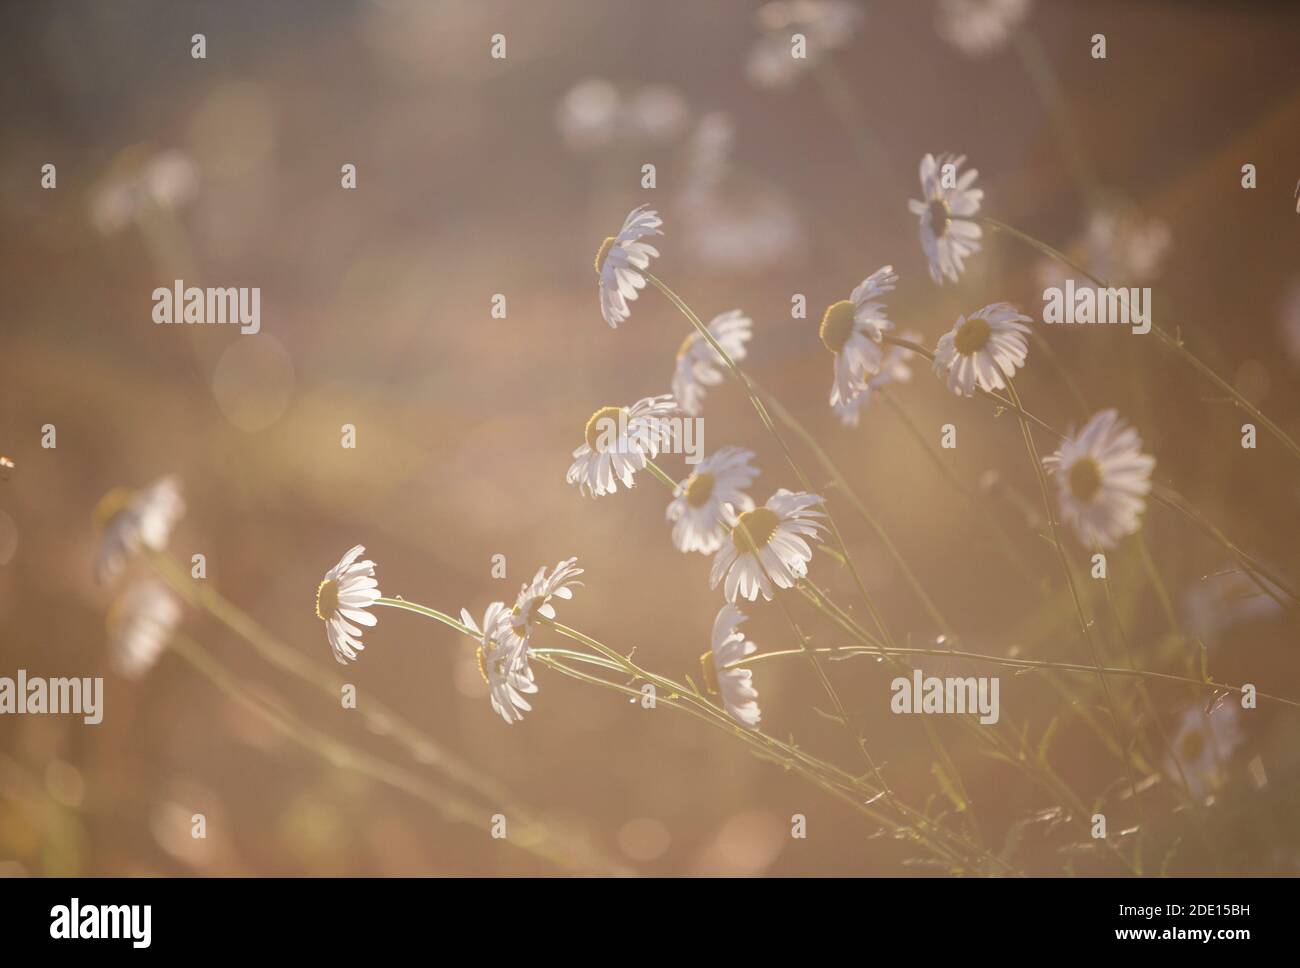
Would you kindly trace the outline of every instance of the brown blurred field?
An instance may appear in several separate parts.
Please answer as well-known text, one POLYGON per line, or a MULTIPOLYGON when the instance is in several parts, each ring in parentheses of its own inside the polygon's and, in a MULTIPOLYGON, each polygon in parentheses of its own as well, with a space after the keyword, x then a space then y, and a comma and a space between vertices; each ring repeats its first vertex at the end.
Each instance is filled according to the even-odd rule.
MULTIPOLYGON (((0 165, 4 300, 0 312, 0 448, 18 467, 0 487, 0 675, 106 675, 105 723, 92 729, 69 717, 0 717, 0 872, 38 874, 551 874, 558 868, 476 830, 445 822, 412 797, 328 765, 283 739, 171 655, 139 683, 113 678, 105 658, 104 616, 114 596, 93 582, 93 508, 107 489, 180 474, 190 510, 169 546, 179 560, 205 553, 210 584, 313 662, 337 672, 311 602, 320 575, 353 543, 365 543, 384 590, 454 613, 511 595, 540 566, 577 554, 587 582, 560 617, 671 675, 695 674, 721 596, 708 588, 708 561, 672 550, 657 484, 590 502, 563 480, 592 410, 665 391, 687 323, 650 290, 616 332, 601 322, 590 260, 634 205, 651 203, 666 219, 656 270, 705 318, 739 306, 756 321, 747 367, 820 437, 973 650, 1085 662, 1055 558, 1012 501, 986 494, 1038 581, 1007 570, 984 530, 888 407, 869 407, 856 431, 838 426, 825 403, 832 367, 812 319, 884 262, 902 275, 889 314, 933 344, 959 314, 1002 298, 1039 312, 1038 258, 1007 238, 992 238, 957 287, 931 284, 907 206, 924 152, 965 152, 981 173, 986 212, 1076 253, 1087 213, 1049 118, 1014 54, 971 62, 935 36, 929 3, 871 3, 864 29, 834 57, 873 153, 863 158, 812 78, 766 92, 744 78, 756 4, 744 2, 156 3, 11 5, 2 37, 6 146, 0 165), (556 104, 578 80, 674 86, 692 115, 724 110, 736 122, 735 166, 785 198, 797 213, 802 241, 775 265, 721 270, 692 257, 680 240, 683 136, 633 150, 572 151, 556 128, 556 104), (160 151, 189 154, 200 173, 195 198, 170 217, 105 235, 88 216, 96 191, 160 151), (262 287, 262 333, 152 325, 150 291, 183 276, 189 285, 262 287), (488 59, 489 36, 507 34, 507 60, 488 59), (358 190, 339 189, 341 164, 358 165, 358 190), (789 318, 793 292, 808 295, 809 320, 789 318), (188 837, 191 813, 207 814, 208 839, 188 837), (43 163, 58 164, 58 190, 40 190, 43 163), (657 163, 659 188, 639 188, 642 163, 657 163), (508 319, 489 318, 492 293, 508 296, 508 319), (358 426, 358 449, 339 448, 343 423, 358 426), (194 32, 207 34, 207 60, 189 58, 194 32), (40 449, 40 427, 57 425, 58 448, 40 449), (489 577, 496 553, 507 556, 507 580, 489 577)), ((1300 175, 1300 11, 1281 3, 1039 3, 1028 23, 1049 56, 1098 181, 1171 226, 1172 243, 1154 287, 1157 317, 1294 436, 1300 432, 1300 383, 1282 331, 1287 295, 1300 277, 1300 224, 1292 189, 1300 175), (1108 60, 1090 60, 1087 37, 1107 33, 1108 60), (1259 169, 1256 191, 1238 185, 1245 162, 1259 169)), ((439 626, 387 610, 347 678, 501 782, 520 800, 627 868, 658 874, 879 874, 907 872, 914 852, 719 733, 541 671, 532 715, 508 729, 489 709, 467 644, 439 626), (808 840, 789 839, 791 814, 809 816, 808 840)), ((1039 327, 1096 408, 1113 404, 1138 427, 1161 480, 1174 484, 1250 552, 1295 580, 1300 467, 1264 432, 1255 451, 1239 447, 1242 414, 1154 341, 1115 329, 1039 327)), ((1260 703, 1229 785, 1205 820, 1213 847, 1178 839, 1179 817, 1155 817, 1149 868, 1238 874, 1300 871, 1300 712, 1260 703), (1268 772, 1261 786, 1245 770, 1257 756, 1268 772)), ((1002 714, 1037 738, 1058 717, 1052 764, 1082 791, 1098 796, 1122 775, 1079 714, 1102 714, 1093 680, 1005 675, 1002 714)), ((926 433, 956 422, 961 443, 941 459, 974 487, 988 471, 1037 508, 1037 490, 1014 418, 950 396, 923 367, 900 398, 926 433)), ((343 741, 421 771, 356 717, 262 662, 218 623, 191 608, 182 627, 260 695, 343 741)), ((889 714, 887 669, 859 660, 831 670, 896 788, 916 804, 938 793, 922 728, 889 714)), ((1295 609, 1232 625, 1209 646, 1214 677, 1300 697, 1295 609)), ((810 709, 824 699, 803 663, 757 666, 765 729, 846 764, 854 753, 844 734, 810 709)), ((1111 566, 1129 636, 1144 666, 1182 672, 1199 667, 1195 644, 1173 640, 1131 543, 1111 566)), ((944 723, 990 843, 1049 800, 944 723)), ((1223 551, 1165 508, 1148 508, 1143 532, 1180 612, 1203 578, 1227 566, 1223 551)), ((937 632, 866 524, 837 505, 851 548, 899 638, 926 645, 937 632)), ((738 390, 723 385, 709 393, 705 445, 744 444, 759 453, 758 499, 795 482, 738 390)), ((1035 348, 1018 386, 1028 407, 1062 428, 1086 417, 1035 348)), ((1033 873, 1063 870, 1066 842, 1031 830, 1018 862, 1033 873)), ((748 634, 763 648, 790 648, 789 631, 772 605, 755 607, 748 634)), ((1202 694, 1162 685, 1151 692, 1167 728, 1202 694)), ((1084 586, 1108 655, 1119 656, 1100 591, 1084 586)), ((821 555, 811 574, 850 600, 852 581, 821 555)), ((817 644, 835 644, 833 632, 806 616, 817 644)), ((1114 870, 1085 856, 1074 870, 1114 870)))

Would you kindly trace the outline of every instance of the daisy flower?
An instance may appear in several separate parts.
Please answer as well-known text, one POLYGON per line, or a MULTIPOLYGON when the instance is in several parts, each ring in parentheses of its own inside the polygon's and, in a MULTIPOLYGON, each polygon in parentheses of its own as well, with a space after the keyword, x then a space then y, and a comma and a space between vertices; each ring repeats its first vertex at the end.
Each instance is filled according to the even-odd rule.
POLYGON ((1115 409, 1106 409, 1094 415, 1077 435, 1062 442, 1056 452, 1042 460, 1058 481, 1061 516, 1086 546, 1112 547, 1119 539, 1139 530, 1139 517, 1145 507, 1144 497, 1151 489, 1150 477, 1155 465, 1155 458, 1142 452, 1142 443, 1137 432, 1119 417, 1115 409))
POLYGON ((579 587, 583 584, 575 579, 583 573, 583 569, 576 566, 576 556, 557 563, 555 569, 548 574, 545 566, 539 568, 531 581, 523 584, 513 607, 508 614, 508 626, 520 643, 520 648, 525 649, 534 628, 537 614, 554 621, 556 613, 550 602, 553 597, 567 600, 573 598, 573 587, 579 587))
MULTIPOLYGON (((854 427, 858 426, 861 410, 874 397, 871 392, 888 386, 910 382, 912 375, 911 362, 916 353, 908 348, 891 343, 885 350, 879 371, 866 382, 866 388, 849 401, 833 406, 834 411, 844 425, 854 427)), ((905 331, 900 334, 901 338, 919 343, 921 336, 914 331, 905 331)))
POLYGON ((153 667, 165 649, 181 618, 181 604, 166 587, 154 580, 144 580, 131 585, 109 612, 108 625, 111 664, 118 674, 129 679, 139 679, 153 667))
POLYGON ((341 664, 356 660, 358 652, 365 648, 359 639, 363 631, 355 625, 374 627, 377 623, 376 617, 367 611, 381 595, 375 577, 375 563, 369 560, 357 560, 364 551, 364 546, 356 545, 349 550, 338 563, 326 573, 316 592, 316 616, 326 623, 327 637, 335 658, 341 664))
POLYGON ((941 284, 944 277, 955 283, 964 268, 964 259, 980 250, 981 227, 967 219, 979 211, 983 190, 971 187, 978 174, 977 170, 969 169, 955 178, 953 187, 942 186, 943 166, 952 164, 955 172, 965 161, 965 156, 940 155, 938 159, 927 153, 920 163, 920 176, 923 200, 909 200, 909 210, 919 217, 921 244, 929 262, 930 274, 935 282, 941 284))
POLYGON ((750 464, 755 455, 750 451, 736 447, 724 447, 700 463, 689 477, 678 484, 676 495, 667 507, 666 518, 673 523, 672 538, 675 548, 684 553, 695 551, 711 555, 721 547, 735 521, 736 515, 753 509, 755 503, 744 492, 758 475, 758 470, 750 464))
POLYGON ((134 493, 122 488, 115 488, 102 498, 95 511, 95 519, 100 535, 96 564, 96 576, 102 584, 119 574, 128 556, 145 548, 157 551, 165 549, 172 531, 185 512, 179 477, 168 475, 134 493))
POLYGON ((533 708, 523 696, 537 692, 532 671, 526 660, 526 643, 522 640, 512 640, 510 633, 511 613, 502 602, 493 602, 487 607, 481 629, 467 610, 461 609, 461 622, 474 632, 480 643, 476 651, 479 671, 488 687, 492 708, 509 724, 523 719, 522 713, 533 708))
POLYGON ((738 595, 754 602, 760 592, 767 601, 773 597, 773 583, 780 588, 791 588, 796 580, 805 576, 812 552, 804 537, 818 538, 822 525, 817 519, 825 515, 814 508, 824 502, 816 495, 779 488, 764 505, 739 514, 730 541, 725 541, 715 555, 711 572, 710 587, 716 587, 725 577, 724 594, 728 602, 735 602, 738 595))
POLYGON ((647 284, 641 270, 647 269, 651 258, 660 255, 655 247, 639 240, 650 235, 662 235, 658 228, 663 224, 656 211, 640 206, 629 214, 617 236, 606 238, 598 250, 594 265, 599 277, 598 287, 603 318, 613 329, 630 316, 628 302, 637 298, 639 290, 647 284))
POLYGON ((597 497, 614 493, 620 481, 626 489, 632 487, 635 472, 644 468, 648 459, 656 458, 662 445, 671 437, 672 427, 665 419, 678 411, 677 404, 670 393, 641 399, 629 407, 605 406, 594 412, 585 427, 585 442, 573 451, 574 461, 566 473, 566 483, 577 483, 582 494, 597 497))
POLYGON ((1024 334, 1030 331, 1025 324, 1031 318, 1022 314, 1008 303, 994 303, 966 316, 960 316, 950 332, 941 337, 935 351, 933 366, 935 373, 942 378, 946 374, 948 387, 955 395, 973 396, 976 385, 986 391, 1004 388, 1017 369, 1024 366, 1029 346, 1024 334))
MULTIPOLYGON (((714 386, 722 381, 724 362, 717 352, 698 331, 693 329, 679 349, 671 382, 672 395, 686 414, 694 416, 701 413, 706 386, 714 386)), ((707 326, 709 332, 732 360, 737 363, 746 356, 745 344, 752 336, 752 321, 739 310, 733 310, 715 317, 707 326)))
POLYGON ((976 57, 986 56, 1003 47, 1013 32, 1026 17, 1030 8, 1030 0, 941 0, 936 15, 936 29, 942 38, 969 56, 976 57))
POLYGON ((1235 702, 1225 701, 1215 705, 1208 713, 1199 706, 1189 709, 1184 716, 1178 730, 1171 743, 1173 755, 1165 757, 1165 772, 1172 779, 1179 778, 1179 766, 1193 797, 1202 798, 1214 792, 1226 779, 1225 766, 1234 751, 1244 742, 1245 736, 1239 721, 1239 707, 1235 702))
POLYGON ((884 306, 877 298, 893 290, 898 278, 891 266, 885 266, 870 275, 853 290, 849 299, 835 302, 825 310, 820 327, 820 338, 827 349, 834 354, 834 380, 830 394, 831 406, 849 402, 865 388, 867 378, 879 371, 882 358, 881 336, 894 325, 886 318, 884 306))
POLYGON ((757 704, 758 694, 752 684, 752 671, 747 669, 725 667, 757 651, 757 646, 737 629, 748 618, 732 604, 724 604, 716 616, 712 631, 711 650, 700 657, 706 686, 710 694, 719 695, 728 714, 748 728, 756 729, 762 714, 757 704))

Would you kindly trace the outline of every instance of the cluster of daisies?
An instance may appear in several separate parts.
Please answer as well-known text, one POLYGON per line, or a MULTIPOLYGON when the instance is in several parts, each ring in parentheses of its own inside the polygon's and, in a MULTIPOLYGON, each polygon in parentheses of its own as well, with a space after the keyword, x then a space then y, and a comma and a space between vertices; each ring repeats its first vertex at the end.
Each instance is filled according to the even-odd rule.
MULTIPOLYGON (((780 489, 761 507, 747 493, 759 474, 752 452, 728 445, 704 459, 676 486, 666 514, 677 550, 712 555, 711 586, 722 585, 726 603, 717 620, 728 627, 725 635, 714 629, 714 667, 724 667, 717 650, 744 618, 734 604, 739 600, 771 599, 777 589, 790 588, 806 576, 814 542, 824 529, 821 496, 780 489)), ((965 397, 1004 390, 1027 359, 1030 317, 1001 301, 961 316, 928 352, 911 331, 894 336, 885 301, 900 279, 891 265, 867 275, 845 298, 825 308, 818 336, 834 358, 829 403, 837 418, 853 427, 876 390, 911 381, 913 358, 925 354, 951 393, 965 397)), ((594 411, 565 478, 585 495, 599 498, 633 486, 636 474, 652 465, 668 439, 667 421, 675 415, 699 416, 709 388, 722 383, 728 369, 746 358, 753 322, 738 309, 713 317, 705 334, 694 330, 680 346, 671 378, 671 393, 645 397, 627 406, 606 406, 594 411)), ((1043 462, 1057 482, 1061 517, 1087 547, 1108 547, 1138 529, 1154 464, 1137 435, 1112 409, 1097 414, 1043 462)), ((965 156, 926 154, 919 169, 922 199, 909 202, 934 282, 958 282, 968 258, 980 251, 982 231, 976 219, 983 197, 974 168, 963 170, 965 156)), ((602 242, 595 261, 602 317, 614 329, 628 320, 633 303, 650 280, 661 287, 648 268, 660 252, 650 240, 662 234, 663 219, 645 205, 630 212, 618 233, 602 242)), ((758 722, 755 704, 751 723, 728 701, 732 715, 751 726, 758 722)), ((743 696, 754 702, 752 683, 745 674, 743 696)))

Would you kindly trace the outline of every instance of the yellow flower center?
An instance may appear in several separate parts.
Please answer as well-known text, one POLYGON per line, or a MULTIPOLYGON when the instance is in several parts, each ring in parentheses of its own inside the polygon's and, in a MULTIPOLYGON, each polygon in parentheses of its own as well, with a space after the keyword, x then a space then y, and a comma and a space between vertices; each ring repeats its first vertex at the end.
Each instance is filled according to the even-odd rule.
POLYGON ((1090 457, 1086 457, 1078 460, 1071 465, 1068 475, 1068 484, 1071 492, 1076 499, 1082 502, 1088 502, 1094 499, 1102 488, 1102 479, 1101 470, 1096 460, 1090 457))
POLYGON ((616 241, 616 237, 607 237, 602 243, 598 249, 594 263, 594 268, 597 273, 600 273, 603 262, 609 251, 616 241))
POLYGON ((339 605, 339 584, 336 580, 326 579, 321 582, 316 593, 316 614, 319 619, 327 621, 337 612, 339 605))
POLYGON ((694 508, 704 507, 715 489, 716 480, 713 474, 706 472, 691 475, 688 481, 685 493, 685 497, 688 505, 694 508))
POLYGON ((1205 734, 1198 729, 1187 734, 1180 742, 1180 757, 1185 765, 1194 762, 1201 757, 1206 747, 1205 734))
POLYGON ((971 317, 966 320, 958 330, 954 338, 954 346, 957 352, 962 355, 973 355, 985 349, 989 342, 992 330, 988 322, 981 317, 971 317))
POLYGON ((488 675, 486 661, 487 661, 485 648, 481 645, 476 648, 475 657, 477 666, 484 684, 490 685, 490 680, 488 675))
POLYGON ((854 325, 854 304, 848 300, 841 300, 829 306, 824 313, 820 328, 820 336, 823 343, 832 353, 839 353, 852 334, 854 325))
POLYGON ((716 664, 712 650, 703 653, 700 657, 701 668, 706 690, 710 695, 718 695, 719 691, 716 664))
POLYGON ((941 199, 935 199, 928 204, 927 216, 931 230, 937 239, 942 237, 947 231, 951 221, 951 214, 946 202, 941 199))
POLYGON ((105 494, 98 503, 94 512, 94 521, 96 529, 101 531, 105 529, 110 521, 129 505, 132 494, 127 488, 115 487, 105 494))
POLYGON ((732 535, 735 548, 739 553, 756 552, 768 544, 779 523, 780 519, 777 513, 766 507, 759 507, 740 514, 732 535))
POLYGON ((594 452, 601 452, 597 445, 599 440, 608 433, 612 422, 615 435, 623 409, 616 406, 606 406, 595 411, 587 423, 585 430, 585 438, 588 445, 594 452))

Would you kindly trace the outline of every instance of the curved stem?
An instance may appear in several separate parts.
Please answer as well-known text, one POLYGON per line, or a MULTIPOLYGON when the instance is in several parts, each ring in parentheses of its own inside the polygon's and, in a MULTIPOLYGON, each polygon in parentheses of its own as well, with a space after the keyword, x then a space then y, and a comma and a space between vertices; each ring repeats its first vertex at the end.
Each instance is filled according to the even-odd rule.
MULTIPOLYGON (((998 656, 959 650, 935 648, 885 647, 882 652, 888 656, 933 656, 983 662, 1014 668, 1029 670, 1065 672, 1096 676, 1099 670, 1094 665, 998 656)), ((1240 695, 1245 693, 1245 687, 1141 669, 1118 667, 1103 667, 1100 671, 1109 676, 1147 679, 1189 686, 1213 692, 1229 692, 1240 695)), ((833 660, 837 657, 880 656, 882 649, 872 646, 819 647, 818 652, 828 656, 833 660)), ((721 668, 730 669, 765 660, 802 654, 800 650, 792 649, 755 653, 721 668)), ((1300 709, 1300 701, 1256 691, 1256 697, 1300 709)))
MULTIPOLYGON (((1136 779, 1130 760, 1109 681, 1106 677, 1083 605, 1065 551, 1056 517, 1056 511, 1028 421, 1021 417, 1020 422, 1027 451, 1040 491, 1052 538, 1052 542, 1062 568, 1080 626, 1080 632, 1091 656, 1100 681, 1117 743, 1126 753, 1124 760, 1132 794, 1141 812, 1144 808, 1138 794, 1136 779)), ((1019 406, 1020 400, 1013 380, 1007 380, 1007 387, 1010 398, 1019 406)))

